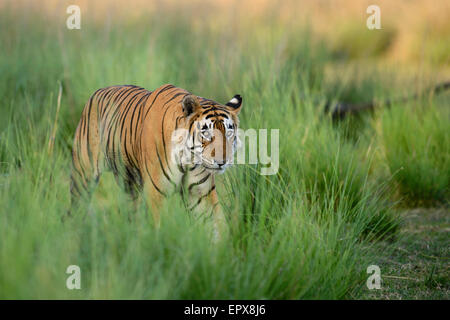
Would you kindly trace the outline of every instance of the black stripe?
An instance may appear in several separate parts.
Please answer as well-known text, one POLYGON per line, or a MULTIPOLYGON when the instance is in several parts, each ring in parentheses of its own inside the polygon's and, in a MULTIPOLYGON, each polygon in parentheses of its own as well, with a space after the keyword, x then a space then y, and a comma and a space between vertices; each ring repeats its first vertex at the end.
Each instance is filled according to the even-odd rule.
POLYGON ((167 112, 170 108, 170 105, 165 111, 162 120, 162 127, 161 131, 162 137, 162 141, 164 152, 164 158, 165 156, 166 163, 170 172, 172 173, 168 162, 167 155, 165 139, 164 134, 164 123, 165 117, 167 113, 167 112))
POLYGON ((75 192, 79 195, 77 196, 81 196, 81 193, 77 185, 76 181, 72 181, 70 191, 72 195, 74 195, 74 191, 77 191, 75 192))
MULTIPOLYGON (((97 109, 101 106, 108 106, 111 99, 114 94, 119 90, 120 90, 120 87, 112 89, 109 89, 104 95, 97 97, 101 99, 97 99, 97 104, 98 108, 97 109), (107 103, 103 103, 106 98, 107 97, 109 98, 107 103)), ((101 113, 104 113, 104 109, 103 112, 101 113)))
MULTIPOLYGON (((115 156, 116 152, 115 148, 117 147, 115 142, 116 136, 116 132, 118 129, 117 123, 122 116, 127 112, 121 111, 123 112, 119 112, 121 108, 120 107, 125 100, 133 93, 135 94, 130 100, 127 105, 128 107, 133 100, 138 96, 138 91, 145 90, 141 88, 134 88, 130 90, 126 90, 129 92, 120 103, 118 103, 110 120, 106 128, 108 133, 107 144, 106 146, 112 154, 112 157, 110 157, 109 162, 114 170, 114 171, 118 172, 118 166, 115 160, 117 160, 115 156), (109 143, 111 139, 112 134, 112 146, 109 148, 109 143)), ((120 140, 122 140, 122 131, 124 127, 122 123, 120 134, 120 140)))
POLYGON ((199 205, 202 200, 210 195, 213 190, 215 190, 215 185, 213 185, 213 186, 208 192, 208 193, 200 197, 194 206, 193 206, 188 210, 192 210, 194 209, 199 205))
POLYGON ((106 112, 109 111, 110 111, 120 105, 120 103, 117 103, 118 100, 122 98, 123 95, 128 93, 130 92, 129 88, 123 87, 121 87, 118 91, 118 92, 123 89, 122 93, 121 91, 117 96, 115 96, 112 102, 109 99, 107 104, 103 104, 103 100, 101 105, 105 107, 102 110, 101 116, 102 120, 105 116, 105 120, 107 117, 106 112), (106 108, 109 106, 111 106, 111 108, 106 108))
POLYGON ((166 194, 161 191, 156 185, 152 178, 147 166, 147 162, 145 162, 145 168, 148 175, 154 187, 158 192, 164 196, 166 196, 166 194))
POLYGON ((92 99, 90 99, 87 112, 87 129, 86 138, 87 142, 86 146, 89 160, 89 162, 92 166, 93 162, 93 157, 92 152, 90 146, 89 140, 90 118, 92 110, 92 99))
POLYGON ((219 117, 221 116, 227 119, 229 118, 227 114, 221 113, 213 113, 215 114, 210 114, 205 117, 205 119, 208 119, 214 117, 219 117))
POLYGON ((200 175, 206 171, 206 168, 203 167, 203 170, 193 176, 197 176, 200 175))
POLYGON ((203 112, 218 111, 222 111, 227 112, 227 110, 225 108, 217 106, 204 106, 205 111, 203 112))
POLYGON ((148 109, 145 114, 144 119, 146 118, 154 103, 158 97, 161 93, 172 88, 176 88, 172 85, 169 85, 167 86, 162 89, 156 94, 154 99, 148 109))
POLYGON ((140 88, 139 89, 133 88, 134 89, 129 90, 131 89, 126 90, 117 97, 117 99, 119 99, 123 96, 122 95, 126 94, 124 98, 116 103, 116 101, 113 102, 114 106, 114 108, 110 108, 108 114, 105 113, 105 120, 107 120, 110 111, 113 110, 115 110, 114 111, 111 117, 111 121, 110 122, 115 118, 120 109, 120 107, 125 100, 133 93, 137 92, 140 88))
POLYGON ((166 102, 167 103, 171 102, 173 100, 179 96, 182 95, 184 95, 183 98, 189 94, 190 93, 182 92, 178 92, 180 93, 176 93, 171 99, 166 102))
POLYGON ((139 93, 136 93, 128 102, 123 109, 120 115, 117 120, 118 123, 119 121, 120 135, 120 140, 123 141, 123 131, 129 127, 125 125, 125 124, 127 117, 129 114, 130 109, 131 109, 136 106, 135 105, 134 103, 139 97, 139 93))
POLYGON ((200 185, 206 182, 210 176, 212 174, 208 173, 207 175, 197 182, 193 183, 190 186, 189 184, 188 191, 190 192, 193 187, 200 185))
POLYGON ((175 184, 170 178, 164 169, 159 153, 156 147, 155 149, 157 156, 158 159, 163 173, 164 175, 170 183, 174 186, 175 186, 175 184))
POLYGON ((148 99, 151 93, 147 93, 137 102, 137 106, 133 112, 130 124, 130 132, 131 130, 130 137, 130 142, 133 154, 136 155, 135 149, 136 143, 136 138, 138 131, 140 123, 140 118, 142 111, 143 107, 148 99), (133 121, 135 113, 138 108, 138 114, 136 119, 136 123, 137 124, 133 125, 133 121), (133 131, 133 127, 135 130, 134 137, 134 141, 132 141, 133 131), (144 97, 145 98, 146 98, 145 102, 143 102, 144 97))

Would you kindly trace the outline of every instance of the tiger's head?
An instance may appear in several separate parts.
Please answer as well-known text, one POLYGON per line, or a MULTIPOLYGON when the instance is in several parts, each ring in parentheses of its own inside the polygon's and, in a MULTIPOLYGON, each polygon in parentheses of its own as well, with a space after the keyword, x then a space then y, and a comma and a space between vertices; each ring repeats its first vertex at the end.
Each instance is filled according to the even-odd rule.
POLYGON ((236 95, 227 103, 223 105, 211 100, 201 98, 201 102, 197 96, 189 94, 182 101, 183 112, 186 120, 187 135, 184 141, 185 159, 188 152, 188 158, 194 166, 201 165, 211 172, 221 173, 233 163, 233 156, 237 148, 238 142, 237 130, 239 123, 238 115, 241 109, 242 99, 240 95, 236 95))

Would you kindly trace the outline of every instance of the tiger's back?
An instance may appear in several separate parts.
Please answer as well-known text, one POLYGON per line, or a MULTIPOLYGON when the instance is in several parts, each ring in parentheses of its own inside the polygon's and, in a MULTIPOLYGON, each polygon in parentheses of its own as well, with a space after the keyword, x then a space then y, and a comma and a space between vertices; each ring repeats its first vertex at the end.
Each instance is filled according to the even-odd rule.
MULTIPOLYGON (((75 134, 73 153, 73 160, 74 174, 79 176, 73 176, 71 192, 81 197, 83 192, 98 180, 100 174, 104 169, 111 170, 129 193, 135 194, 135 189, 142 190, 143 182, 141 171, 145 166, 142 160, 147 159, 161 158, 160 152, 164 151, 164 160, 168 160, 167 151, 169 147, 165 144, 170 142, 169 130, 164 134, 163 126, 165 125, 172 129, 166 118, 168 111, 176 105, 189 92, 171 85, 165 85, 154 91, 149 91, 141 87, 125 85, 127 86, 113 86, 97 90, 91 97, 85 107, 75 134), (85 174, 89 178, 82 179, 85 174)), ((168 166, 170 162, 166 161, 164 165, 168 166)), ((171 113, 171 120, 176 113, 171 113)), ((157 174, 153 179, 157 180, 157 174)), ((182 116, 181 111, 178 117, 182 116)))

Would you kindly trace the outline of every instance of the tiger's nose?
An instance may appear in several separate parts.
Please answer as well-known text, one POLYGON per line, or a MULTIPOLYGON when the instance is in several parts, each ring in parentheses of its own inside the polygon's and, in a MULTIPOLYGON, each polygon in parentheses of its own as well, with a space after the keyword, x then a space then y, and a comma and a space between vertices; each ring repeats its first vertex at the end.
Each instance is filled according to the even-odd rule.
POLYGON ((221 167, 226 164, 226 161, 224 160, 215 160, 215 163, 220 167, 221 167))

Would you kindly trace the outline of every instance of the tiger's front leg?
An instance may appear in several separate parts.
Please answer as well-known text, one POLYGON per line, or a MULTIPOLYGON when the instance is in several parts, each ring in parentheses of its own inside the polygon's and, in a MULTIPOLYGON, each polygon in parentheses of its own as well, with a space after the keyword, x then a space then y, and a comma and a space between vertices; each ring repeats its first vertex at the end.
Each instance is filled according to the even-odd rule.
POLYGON ((228 226, 225 215, 221 206, 218 200, 217 193, 215 188, 208 197, 207 201, 210 206, 210 210, 212 210, 213 234, 213 239, 216 241, 224 239, 228 236, 229 231, 228 226))
POLYGON ((188 209, 193 212, 195 217, 204 220, 210 227, 214 241, 217 241, 225 238, 228 233, 228 225, 223 211, 218 199, 215 183, 214 175, 207 171, 201 169, 200 173, 194 171, 190 176, 188 180, 188 200, 187 198, 188 209))

